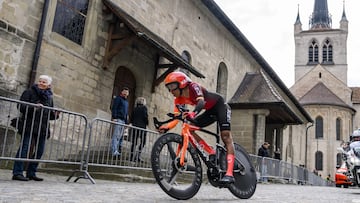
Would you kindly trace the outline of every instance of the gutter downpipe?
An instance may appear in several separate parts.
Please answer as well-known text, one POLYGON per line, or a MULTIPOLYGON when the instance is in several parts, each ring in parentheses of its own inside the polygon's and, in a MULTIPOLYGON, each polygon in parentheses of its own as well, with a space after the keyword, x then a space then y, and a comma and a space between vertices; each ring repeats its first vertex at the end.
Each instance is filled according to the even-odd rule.
POLYGON ((30 76, 28 87, 31 87, 35 82, 37 70, 38 61, 39 61, 40 52, 42 41, 44 31, 45 23, 49 5, 49 0, 44 0, 44 4, 42 14, 39 30, 37 38, 35 50, 33 58, 30 76))
POLYGON ((310 123, 312 124, 306 128, 306 132, 305 143, 305 164, 304 165, 306 170, 307 168, 307 152, 308 154, 307 150, 308 146, 307 148, 308 144, 308 129, 313 126, 314 126, 314 123, 310 123))

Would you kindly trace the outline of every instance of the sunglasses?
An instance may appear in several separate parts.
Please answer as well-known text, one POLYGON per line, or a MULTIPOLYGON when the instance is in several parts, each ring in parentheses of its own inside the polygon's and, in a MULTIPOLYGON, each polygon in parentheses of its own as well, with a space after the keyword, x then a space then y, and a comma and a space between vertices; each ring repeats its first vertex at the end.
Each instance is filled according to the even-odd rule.
POLYGON ((179 86, 178 83, 170 83, 166 85, 166 86, 169 91, 170 92, 175 90, 178 89, 179 86))

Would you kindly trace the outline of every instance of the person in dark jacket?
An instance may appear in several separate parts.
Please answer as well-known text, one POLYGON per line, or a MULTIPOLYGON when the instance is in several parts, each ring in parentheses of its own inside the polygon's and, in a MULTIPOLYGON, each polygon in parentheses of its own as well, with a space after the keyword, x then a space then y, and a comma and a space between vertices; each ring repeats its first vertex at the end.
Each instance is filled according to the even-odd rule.
POLYGON ((281 153, 280 148, 276 148, 278 149, 274 152, 274 158, 280 160, 281 160, 281 153))
POLYGON ((119 156, 121 153, 121 147, 123 138, 124 130, 125 130, 123 125, 127 123, 128 113, 128 103, 127 98, 129 94, 129 88, 125 87, 123 87, 121 91, 120 95, 115 98, 114 101, 112 108, 112 121, 118 123, 114 125, 114 129, 112 139, 112 155, 115 156, 119 156))
MULTIPOLYGON (((20 146, 15 157, 20 158, 41 159, 44 151, 46 137, 49 138, 50 134, 49 120, 53 120, 58 118, 58 113, 46 108, 41 108, 44 106, 53 107, 53 94, 50 87, 53 79, 47 75, 40 75, 38 82, 22 93, 20 100, 23 101, 36 104, 37 105, 32 105, 22 104, 18 106, 22 115, 22 119, 24 122, 24 128, 22 133, 20 146)), ((31 180, 38 181, 42 181, 43 179, 36 176, 37 166, 38 168, 38 162, 29 162, 28 165, 26 178, 23 174, 24 166, 24 161, 14 161, 12 180, 26 181, 31 180)))
POLYGON ((140 158, 142 150, 144 147, 146 143, 146 136, 147 132, 144 130, 148 124, 148 114, 146 104, 146 99, 143 97, 138 97, 136 100, 135 105, 136 105, 133 111, 130 123, 134 126, 139 128, 133 128, 132 131, 131 136, 132 134, 131 140, 132 142, 131 149, 130 161, 140 162, 141 160, 140 158), (137 153, 136 151, 135 153, 135 149, 138 143, 139 140, 140 142, 137 153))
POLYGON ((269 149, 267 148, 271 145, 267 142, 264 142, 260 148, 258 150, 258 156, 265 157, 270 157, 269 149))
POLYGON ((260 168, 261 176, 260 181, 265 182, 267 182, 268 181, 267 176, 268 176, 267 171, 268 163, 266 159, 263 158, 266 157, 270 157, 269 149, 268 149, 270 145, 268 142, 264 142, 260 148, 258 150, 258 156, 259 156, 262 158, 258 160, 262 162, 258 164, 260 164, 260 168))

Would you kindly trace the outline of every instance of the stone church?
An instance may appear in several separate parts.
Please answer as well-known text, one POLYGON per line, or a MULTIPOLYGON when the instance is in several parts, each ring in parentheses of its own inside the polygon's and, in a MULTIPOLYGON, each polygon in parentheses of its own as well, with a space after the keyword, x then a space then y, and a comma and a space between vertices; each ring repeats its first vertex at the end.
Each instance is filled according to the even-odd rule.
MULTIPOLYGON (((150 117, 156 116, 163 120, 173 108, 172 97, 161 82, 169 72, 179 69, 189 75, 191 79, 205 86, 208 90, 217 92, 223 95, 232 108, 232 133, 235 141, 244 146, 249 153, 256 154, 257 150, 265 140, 272 144, 271 153, 278 147, 282 150, 283 157, 297 158, 296 133, 306 133, 300 125, 306 125, 314 121, 305 108, 313 115, 319 104, 303 106, 298 101, 305 92, 312 92, 306 76, 321 74, 320 81, 330 77, 344 88, 338 88, 334 83, 322 82, 320 87, 329 89, 349 106, 351 105, 351 89, 346 87, 345 78, 340 76, 345 70, 337 71, 336 66, 339 61, 340 69, 346 69, 346 61, 340 58, 345 56, 344 41, 346 30, 328 30, 328 44, 333 46, 333 65, 308 66, 305 51, 299 46, 297 66, 299 70, 297 84, 292 89, 294 94, 287 88, 268 63, 217 5, 213 0, 171 0, 143 1, 121 0, 78 0, 74 1, 56 0, 5 0, 0 2, 0 96, 4 97, 17 98, 27 88, 35 82, 40 74, 47 74, 53 77, 54 102, 56 107, 84 114, 90 119, 98 117, 110 120, 112 99, 124 85, 130 88, 129 105, 132 110, 135 98, 141 96, 146 98, 150 117), (288 130, 289 134, 283 135, 283 129, 288 130), (343 38, 336 39, 337 35, 343 38), (285 153, 285 149, 291 153, 285 153)), ((351 131, 350 122, 353 109, 339 105, 330 104, 321 111, 324 126, 328 124, 326 115, 331 111, 332 115, 336 112, 341 123, 343 137, 351 131)), ((315 36, 309 39, 312 31, 303 32, 298 25, 296 36, 299 36, 299 43, 306 47, 309 42, 300 41, 301 34, 310 40, 314 39, 318 46, 323 46, 324 40, 315 36)), ((6 123, 3 114, 0 118, 0 124, 6 123)), ((313 128, 309 130, 309 139, 312 139, 313 128)), ((298 158, 301 162, 304 151, 299 151, 303 154, 298 158)), ((324 127, 323 136, 328 136, 324 127)), ((155 129, 150 122, 149 129, 155 129)), ((322 151, 324 155, 328 152, 322 151)))
POLYGON ((341 155, 336 151, 343 141, 349 141, 349 135, 356 129, 360 127, 359 118, 359 87, 348 87, 347 82, 347 72, 348 68, 347 59, 347 50, 348 22, 345 11, 345 3, 344 5, 339 28, 333 28, 331 15, 329 14, 327 0, 315 0, 312 14, 310 18, 309 26, 309 30, 303 30, 301 21, 298 13, 294 27, 295 51, 295 83, 290 89, 295 96, 310 115, 314 122, 306 125, 298 126, 288 126, 284 131, 284 147, 286 150, 285 160, 294 160, 294 163, 305 166, 310 170, 317 170, 324 178, 329 174, 334 177, 336 167, 341 161, 341 155))

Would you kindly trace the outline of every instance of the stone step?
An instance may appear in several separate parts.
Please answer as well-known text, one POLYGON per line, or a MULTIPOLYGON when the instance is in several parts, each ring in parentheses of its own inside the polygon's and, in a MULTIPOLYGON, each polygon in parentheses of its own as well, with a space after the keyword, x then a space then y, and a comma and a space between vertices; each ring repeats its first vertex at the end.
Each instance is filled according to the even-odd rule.
MULTIPOLYGON (((148 170, 132 168, 117 168, 113 167, 95 166, 89 166, 88 172, 93 179, 97 179, 108 180, 113 180, 127 182, 155 183, 155 179, 153 177, 152 171, 148 170)), ((73 179, 79 176, 82 176, 81 172, 73 173, 79 170, 79 166, 77 165, 64 164, 52 163, 44 163, 39 166, 38 172, 41 172, 53 174, 62 175, 69 177, 73 175, 73 179)))

